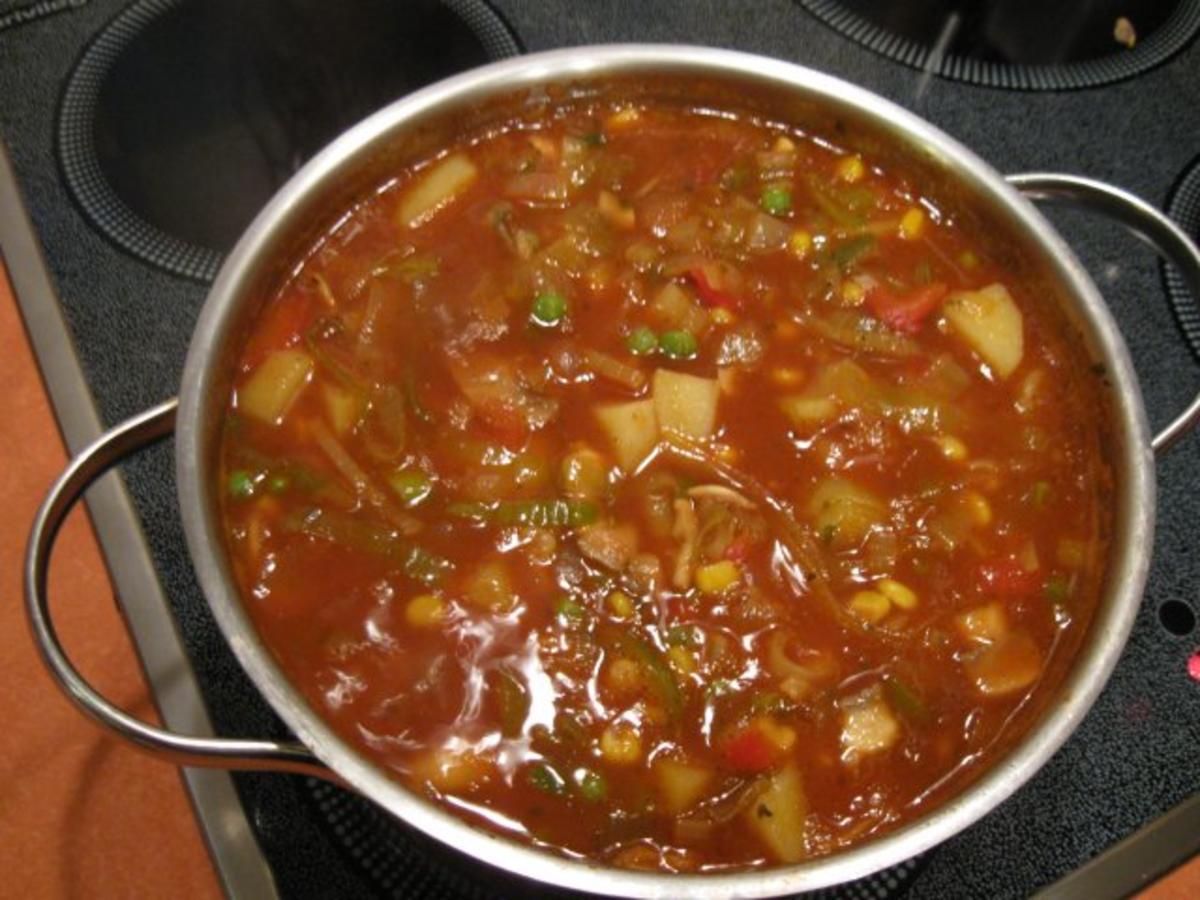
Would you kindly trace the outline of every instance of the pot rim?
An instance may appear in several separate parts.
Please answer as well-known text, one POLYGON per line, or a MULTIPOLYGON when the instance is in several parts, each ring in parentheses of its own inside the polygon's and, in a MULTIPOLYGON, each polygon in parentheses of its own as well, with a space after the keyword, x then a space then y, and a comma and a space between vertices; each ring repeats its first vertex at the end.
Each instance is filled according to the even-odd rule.
POLYGON ((742 52, 684 45, 622 44, 568 48, 512 58, 460 74, 400 99, 348 130, 297 172, 258 215, 226 259, 199 316, 184 367, 176 439, 176 474, 181 512, 188 548, 201 586, 221 630, 244 670, 296 737, 351 786, 415 828, 475 858, 521 876, 576 890, 640 898, 763 897, 809 891, 862 877, 915 856, 974 823, 1023 785, 1073 733, 1101 690, 1118 659, 1138 609, 1149 566, 1155 504, 1153 459, 1144 407, 1127 348, 1099 292, 1070 250, 1041 214, 981 158, 915 114, 861 87, 798 65, 742 52), (934 154, 977 194, 1002 211, 1043 249, 1051 270, 1082 315, 1092 347, 1107 367, 1113 445, 1110 452, 1116 473, 1114 531, 1105 593, 1064 683, 1025 736, 957 795, 907 825, 851 849, 790 866, 703 875, 634 872, 540 850, 471 825, 406 788, 341 740, 293 688, 251 623, 229 573, 214 495, 210 435, 215 389, 220 348, 231 338, 231 321, 280 228, 293 218, 306 195, 341 171, 368 157, 407 124, 433 111, 556 82, 642 73, 735 77, 812 97, 852 111, 881 129, 934 154))

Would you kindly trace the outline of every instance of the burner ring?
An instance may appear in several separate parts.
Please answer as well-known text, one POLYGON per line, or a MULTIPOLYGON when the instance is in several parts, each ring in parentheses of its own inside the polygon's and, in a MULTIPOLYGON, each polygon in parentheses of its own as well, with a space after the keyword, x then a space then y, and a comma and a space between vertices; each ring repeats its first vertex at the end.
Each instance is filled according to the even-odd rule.
POLYGON ((1161 26, 1131 49, 1095 59, 1058 65, 1038 65, 990 62, 951 54, 939 55, 928 45, 905 37, 867 20, 834 0, 794 0, 801 6, 836 32, 891 60, 953 80, 994 88, 1034 91, 1073 90, 1101 86, 1132 77, 1162 64, 1193 39, 1200 29, 1200 2, 1184 0, 1161 26))
MULTIPOLYGON (((333 840, 343 848, 351 860, 386 897, 436 897, 451 900, 516 900, 523 898, 543 900, 568 900, 586 895, 523 881, 446 850, 408 827, 365 798, 318 779, 307 778, 303 781, 333 840)), ((795 900, 888 900, 902 895, 928 858, 928 853, 853 882, 796 896, 795 900)))
MULTIPOLYGON (((223 261, 225 253, 172 234, 144 218, 121 197, 104 172, 96 142, 95 126, 105 82, 121 54, 154 22, 183 6, 188 0, 138 0, 114 18, 94 37, 73 69, 60 101, 56 138, 58 162, 71 195, 91 224, 117 247, 165 271, 203 282, 213 281, 223 261)), ((489 61, 519 54, 522 49, 510 28, 485 0, 439 0, 440 4, 462 23, 475 39, 489 61)))
MULTIPOLYGON (((1183 174, 1172 190, 1166 213, 1194 240, 1200 240, 1200 156, 1196 156, 1186 167, 1183 174)), ((1161 268, 1169 299, 1178 324, 1183 332, 1194 355, 1200 361, 1200 298, 1191 293, 1178 270, 1163 262, 1161 268)))

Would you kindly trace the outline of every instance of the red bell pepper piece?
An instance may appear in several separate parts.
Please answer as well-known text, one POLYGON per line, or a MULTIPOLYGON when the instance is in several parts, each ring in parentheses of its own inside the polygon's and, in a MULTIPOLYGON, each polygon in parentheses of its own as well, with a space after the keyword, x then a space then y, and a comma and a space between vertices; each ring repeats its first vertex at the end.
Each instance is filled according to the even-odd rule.
POLYGON ((688 271, 688 275, 694 286, 698 297, 703 305, 708 308, 720 307, 734 311, 739 310, 742 304, 740 298, 726 291, 719 289, 713 285, 708 273, 703 266, 695 266, 688 271))
POLYGON ((930 314, 937 308, 948 291, 947 285, 939 282, 934 282, 911 290, 901 295, 897 295, 882 287, 876 287, 867 294, 866 303, 872 314, 896 331, 911 334, 918 332, 930 314))
POLYGON ((772 745, 760 729, 751 724, 734 734, 724 745, 724 757, 730 767, 741 772, 758 773, 771 769, 776 762, 779 754, 777 748, 772 745))

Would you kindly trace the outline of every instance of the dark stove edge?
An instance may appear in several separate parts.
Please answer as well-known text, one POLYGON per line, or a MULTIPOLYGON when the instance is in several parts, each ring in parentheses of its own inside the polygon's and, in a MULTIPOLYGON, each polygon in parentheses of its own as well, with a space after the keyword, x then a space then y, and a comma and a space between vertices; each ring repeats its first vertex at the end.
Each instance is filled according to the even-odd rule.
MULTIPOLYGON (((165 598, 134 508, 119 474, 113 472, 99 480, 87 493, 87 506, 117 598, 160 717, 168 728, 181 733, 208 737, 214 733, 183 644, 165 598)), ((0 250, 17 305, 68 453, 75 454, 102 433, 102 424, 83 372, 39 243, 22 199, 6 146, 0 140, 0 250)), ((184 768, 180 771, 206 846, 227 895, 232 898, 278 898, 274 878, 238 798, 231 776, 225 771, 184 768)))
POLYGON ((1091 900, 1104 897, 1127 897, 1144 888, 1184 863, 1200 851, 1200 794, 1196 794, 1100 854, 1078 869, 1037 893, 1034 900, 1091 900))

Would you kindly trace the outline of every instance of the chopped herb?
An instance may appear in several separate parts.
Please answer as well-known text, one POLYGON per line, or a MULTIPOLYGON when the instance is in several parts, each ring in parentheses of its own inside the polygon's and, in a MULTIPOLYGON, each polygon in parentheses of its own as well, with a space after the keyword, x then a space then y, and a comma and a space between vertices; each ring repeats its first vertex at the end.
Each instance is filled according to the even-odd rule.
POLYGON ((568 624, 577 624, 582 622, 585 616, 585 611, 584 607, 572 598, 568 596, 562 596, 557 599, 555 603, 555 612, 556 616, 568 624))
POLYGON ((566 781, 551 767, 544 763, 540 763, 529 769, 528 780, 529 784, 536 789, 550 795, 560 796, 566 793, 567 787, 566 781))
POLYGON ((760 196, 760 206, 764 212, 774 216, 782 216, 792 209, 792 198, 790 190, 784 186, 772 185, 764 188, 760 196))
POLYGON ((706 695, 713 698, 722 696, 729 693, 733 689, 734 685, 730 679, 722 678, 717 678, 710 683, 706 688, 706 695))
POLYGON ((1028 495, 1030 502, 1036 507, 1040 507, 1044 506, 1051 496, 1052 490, 1051 486, 1047 481, 1039 480, 1032 485, 1028 495))
POLYGON ((278 495, 283 493, 290 487, 291 481, 287 475, 282 473, 276 473, 269 476, 267 480, 267 488, 270 493, 278 495))
POLYGON ((674 626, 667 630, 665 638, 668 646, 695 647, 700 643, 700 635, 697 629, 690 626, 674 626))
POLYGON ((256 485, 254 477, 247 470, 240 469, 232 471, 228 478, 228 487, 230 495, 237 499, 248 499, 256 493, 256 485))
POLYGON ((1070 597, 1071 592, 1070 585, 1067 579, 1060 574, 1054 574, 1047 579, 1044 586, 1044 592, 1046 597, 1054 604, 1058 605, 1066 603, 1070 597))
POLYGON ((607 792, 607 783, 602 775, 590 769, 581 769, 576 772, 576 782, 581 796, 589 802, 599 802, 606 798, 607 792))

